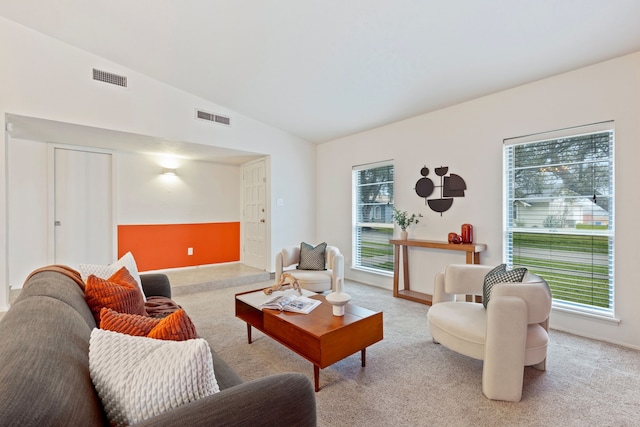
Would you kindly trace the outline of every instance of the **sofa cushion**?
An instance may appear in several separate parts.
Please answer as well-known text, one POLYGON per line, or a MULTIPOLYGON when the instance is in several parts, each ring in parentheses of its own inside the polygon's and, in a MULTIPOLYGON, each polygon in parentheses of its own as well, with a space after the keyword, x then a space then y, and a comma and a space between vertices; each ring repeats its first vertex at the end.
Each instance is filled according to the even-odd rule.
POLYGON ((305 242, 301 242, 300 251, 300 260, 297 268, 303 270, 326 270, 325 261, 325 253, 327 244, 324 242, 315 246, 315 247, 305 242))
POLYGON ((484 307, 486 308, 490 300, 491 295, 491 291, 494 285, 500 283, 511 283, 522 282, 527 272, 527 268, 518 268, 511 270, 507 270, 506 264, 501 264, 487 273, 484 279, 483 290, 483 298, 482 302, 484 307))
POLYGON ((102 279, 94 275, 88 276, 87 285, 85 291, 85 298, 89 307, 94 315, 97 324, 100 325, 100 312, 103 307, 110 308, 120 313, 125 313, 141 315, 146 315, 143 296, 133 277, 129 274, 127 268, 123 267, 107 279, 102 279))
POLYGON ((147 300, 142 286, 141 281, 135 260, 131 252, 128 252, 115 262, 109 265, 85 264, 80 264, 78 268, 82 278, 86 282, 90 275, 94 275, 100 278, 105 279, 111 276, 123 267, 126 267, 129 272, 136 282, 139 287, 145 301, 147 300))
POLYGON ((102 401, 106 413, 112 425, 123 426, 137 423, 185 404, 218 392, 219 388, 215 378, 210 347, 204 339, 196 339, 178 342, 153 339, 144 337, 136 337, 95 328, 91 334, 89 349, 89 362, 91 378, 102 401))

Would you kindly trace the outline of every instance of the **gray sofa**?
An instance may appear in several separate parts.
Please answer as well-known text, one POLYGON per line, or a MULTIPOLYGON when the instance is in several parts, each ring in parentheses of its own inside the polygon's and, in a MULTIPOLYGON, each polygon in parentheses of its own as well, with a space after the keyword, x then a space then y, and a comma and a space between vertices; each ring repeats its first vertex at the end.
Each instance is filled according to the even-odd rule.
MULTIPOLYGON (((0 322, 0 426, 87 426, 108 425, 101 403, 90 378, 88 354, 90 334, 96 325, 81 288, 69 276, 58 271, 46 270, 35 274, 28 279, 15 302, 0 322)), ((212 350, 215 375, 221 391, 213 395, 194 401, 137 425, 176 426, 258 426, 265 425, 316 426, 316 409, 315 394, 310 381, 306 376, 296 373, 285 373, 245 382, 212 350)), ((145 295, 158 295, 170 297, 170 288, 166 276, 141 274, 145 295)))

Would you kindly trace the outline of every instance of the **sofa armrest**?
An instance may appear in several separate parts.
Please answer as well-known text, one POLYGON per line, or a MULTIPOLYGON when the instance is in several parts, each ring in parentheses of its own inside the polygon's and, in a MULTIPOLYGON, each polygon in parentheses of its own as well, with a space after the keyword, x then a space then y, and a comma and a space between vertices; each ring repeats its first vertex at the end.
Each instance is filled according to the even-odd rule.
POLYGON ((161 296, 171 298, 171 289, 169 279, 166 274, 158 273, 149 273, 145 274, 140 274, 141 282, 145 296, 149 297, 152 296, 161 296))
POLYGON ((316 426, 316 405, 315 394, 311 382, 305 375, 298 373, 282 373, 247 382, 221 391, 213 395, 195 401, 136 425, 145 426, 160 425, 164 427, 205 426, 230 426, 249 425, 316 426))

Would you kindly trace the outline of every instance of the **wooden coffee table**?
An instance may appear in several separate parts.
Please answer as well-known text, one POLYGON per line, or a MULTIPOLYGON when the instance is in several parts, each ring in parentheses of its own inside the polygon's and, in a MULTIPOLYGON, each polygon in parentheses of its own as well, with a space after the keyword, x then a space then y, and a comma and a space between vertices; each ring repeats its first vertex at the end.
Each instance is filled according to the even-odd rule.
POLYGON ((247 323, 248 344, 252 343, 251 328, 255 328, 311 362, 314 366, 314 379, 315 391, 319 391, 319 370, 335 363, 359 351, 361 352, 361 365, 366 367, 366 347, 383 340, 383 313, 373 311, 351 304, 345 305, 345 316, 333 316, 332 307, 321 295, 310 296, 323 302, 309 314, 301 314, 268 309, 262 310, 238 298, 243 295, 251 294, 257 291, 236 294, 235 303, 236 316, 247 323))

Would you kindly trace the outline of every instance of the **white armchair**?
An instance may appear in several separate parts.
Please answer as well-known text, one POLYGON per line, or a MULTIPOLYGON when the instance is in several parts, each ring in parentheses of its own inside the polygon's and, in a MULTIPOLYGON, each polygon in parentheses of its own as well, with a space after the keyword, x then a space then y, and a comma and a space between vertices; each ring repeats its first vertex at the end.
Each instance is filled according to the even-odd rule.
POLYGON ((337 279, 344 281, 344 259, 338 248, 333 246, 327 246, 325 252, 325 262, 326 270, 306 270, 296 269, 296 265, 299 263, 300 255, 300 246, 288 246, 283 249, 276 255, 275 264, 276 271, 275 275, 276 281, 279 281, 282 273, 286 272, 292 274, 298 281, 302 288, 315 292, 322 292, 330 290, 335 291, 336 287, 337 279))
POLYGON ((486 397, 493 400, 521 401, 524 367, 529 366, 545 371, 546 367, 547 346, 549 341, 548 322, 552 301, 551 293, 545 280, 528 271, 522 283, 500 283, 493 286, 486 310, 482 303, 456 301, 456 295, 482 295, 484 277, 493 268, 488 266, 459 264, 447 266, 444 272, 438 273, 435 278, 432 306, 428 312, 428 327, 435 343, 439 343, 456 352, 483 361, 482 389, 486 397))

